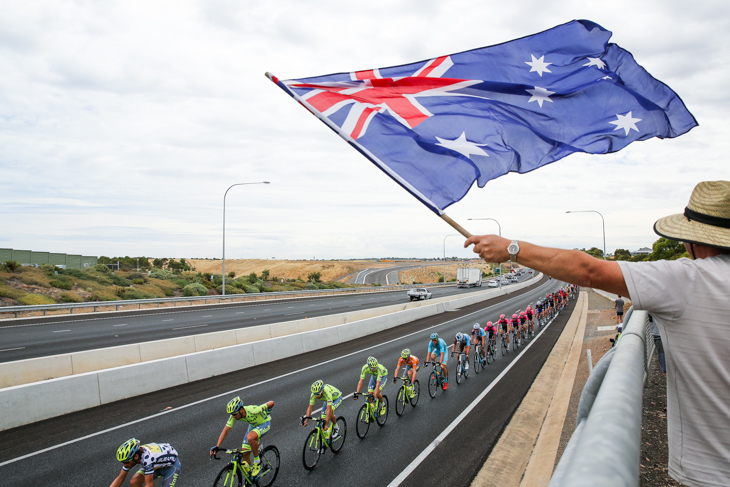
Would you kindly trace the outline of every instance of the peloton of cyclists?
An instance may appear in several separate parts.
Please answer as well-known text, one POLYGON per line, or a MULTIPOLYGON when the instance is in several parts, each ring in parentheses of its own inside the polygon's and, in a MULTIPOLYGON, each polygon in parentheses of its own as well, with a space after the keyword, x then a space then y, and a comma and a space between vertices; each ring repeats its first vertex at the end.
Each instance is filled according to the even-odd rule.
POLYGON ((244 460, 248 463, 250 456, 250 452, 254 453, 251 474, 255 477, 261 472, 261 465, 259 455, 259 445, 261 438, 271 429, 271 417, 269 413, 274 408, 274 401, 269 401, 264 404, 257 406, 256 405, 244 406, 240 396, 232 399, 227 405, 226 411, 229 415, 229 419, 223 429, 215 446, 210 449, 210 455, 212 456, 217 452, 236 421, 243 421, 248 423, 248 428, 242 444, 241 450, 246 452, 244 454, 244 460))
MULTIPOLYGON (((311 384, 309 405, 304 417, 310 417, 316 401, 320 400, 324 402, 322 406, 322 415, 326 417, 325 428, 324 426, 325 437, 337 437, 339 433, 339 428, 336 423, 335 411, 342 402, 342 393, 335 387, 329 384, 324 384, 323 380, 318 380, 311 384)), ((308 425, 308 419, 303 419, 302 426, 308 425)))
POLYGON ((458 332, 455 336, 454 342, 451 355, 452 357, 456 353, 464 353, 467 359, 465 363, 465 370, 469 370, 469 360, 468 360, 471 343, 470 336, 465 333, 458 332))
POLYGON ((448 381, 447 360, 448 362, 447 346, 445 341, 439 337, 438 333, 432 333, 430 336, 430 340, 427 352, 426 361, 424 365, 427 366, 429 362, 439 362, 441 365, 444 383, 443 390, 448 390, 448 381))
POLYGON ((123 443, 118 449, 116 455, 117 460, 122 463, 122 468, 119 474, 109 487, 118 487, 122 486, 130 470, 136 465, 142 466, 130 479, 130 484, 134 487, 141 487, 143 484, 148 487, 152 487, 155 478, 162 478, 162 487, 174 487, 181 473, 181 465, 177 451, 168 443, 150 443, 142 445, 139 439, 133 438, 123 443))
POLYGON ((368 393, 374 393, 376 401, 376 412, 381 408, 377 407, 382 404, 382 409, 379 414, 385 414, 386 410, 386 405, 383 400, 382 395, 382 390, 387 383, 388 370, 381 364, 373 356, 367 358, 366 364, 362 367, 360 377, 356 391, 353 396, 353 399, 356 400, 360 392, 366 375, 370 374, 370 379, 368 387, 368 393))

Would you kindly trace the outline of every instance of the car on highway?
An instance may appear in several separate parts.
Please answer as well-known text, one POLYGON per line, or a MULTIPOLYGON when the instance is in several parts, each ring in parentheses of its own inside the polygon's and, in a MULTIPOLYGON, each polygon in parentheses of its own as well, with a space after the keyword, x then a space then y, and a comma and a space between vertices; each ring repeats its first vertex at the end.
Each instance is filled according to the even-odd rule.
POLYGON ((432 293, 425 288, 416 288, 410 289, 407 293, 408 298, 409 296, 410 301, 419 300, 431 299, 432 293))
POLYGON ((487 284, 487 287, 497 287, 499 286, 499 282, 498 281, 493 279, 494 280, 489 280, 487 284))

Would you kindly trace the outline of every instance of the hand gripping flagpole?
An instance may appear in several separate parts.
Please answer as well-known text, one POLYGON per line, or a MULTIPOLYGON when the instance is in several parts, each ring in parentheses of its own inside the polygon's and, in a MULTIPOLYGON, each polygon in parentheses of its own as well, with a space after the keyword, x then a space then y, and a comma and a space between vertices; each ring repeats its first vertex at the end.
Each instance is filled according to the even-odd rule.
POLYGON ((291 90, 275 76, 267 71, 264 75, 287 93, 321 121, 387 174, 397 183, 411 194, 428 208, 437 213, 439 217, 462 235, 467 238, 471 237, 472 235, 432 203, 416 189, 391 170, 386 165, 379 163, 378 159, 365 148, 355 142, 349 135, 345 133, 328 119, 315 110, 304 100, 291 90))

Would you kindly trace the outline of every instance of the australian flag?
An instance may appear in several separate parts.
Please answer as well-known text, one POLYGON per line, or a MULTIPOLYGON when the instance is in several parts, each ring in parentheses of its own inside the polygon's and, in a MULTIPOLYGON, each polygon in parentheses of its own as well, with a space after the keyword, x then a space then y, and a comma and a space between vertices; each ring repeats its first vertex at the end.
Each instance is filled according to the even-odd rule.
POLYGON ((575 152, 598 154, 618 151, 637 140, 680 136, 698 124, 677 94, 642 68, 629 52, 610 42, 611 32, 588 20, 576 20, 537 34, 496 45, 399 66, 284 81, 267 74, 276 83, 397 182, 440 216, 448 206, 462 199, 475 181, 482 188, 488 181, 510 172, 526 173, 575 152))

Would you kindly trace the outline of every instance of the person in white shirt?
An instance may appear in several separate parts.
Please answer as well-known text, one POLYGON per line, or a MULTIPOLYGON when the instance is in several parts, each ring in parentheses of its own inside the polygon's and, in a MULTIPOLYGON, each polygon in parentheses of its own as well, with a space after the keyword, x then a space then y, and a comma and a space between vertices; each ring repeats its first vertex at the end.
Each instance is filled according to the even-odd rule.
POLYGON ((730 486, 730 345, 730 218, 730 181, 700 182, 695 188, 683 213, 667 216, 654 223, 654 230, 659 236, 683 242, 690 257, 676 260, 632 263, 598 260, 581 251, 547 248, 516 240, 511 241, 494 235, 470 237, 464 247, 474 244, 473 251, 488 262, 504 262, 509 259, 558 279, 582 286, 600 289, 630 298, 635 309, 649 311, 660 331, 666 357, 667 377, 667 406, 670 476, 689 486, 730 486))

